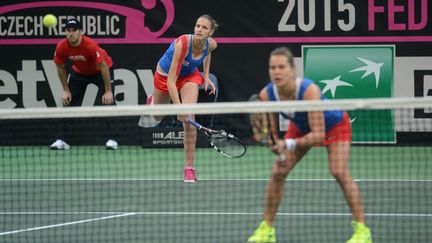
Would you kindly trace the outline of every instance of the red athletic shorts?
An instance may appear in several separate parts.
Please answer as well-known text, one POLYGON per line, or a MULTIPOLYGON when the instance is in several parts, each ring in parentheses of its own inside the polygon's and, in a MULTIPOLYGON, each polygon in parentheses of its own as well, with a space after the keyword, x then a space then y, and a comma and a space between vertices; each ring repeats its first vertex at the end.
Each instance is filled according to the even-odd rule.
MULTIPOLYGON (((199 72, 197 68, 196 71, 189 75, 185 76, 179 76, 177 79, 176 84, 177 90, 181 90, 181 89, 187 81, 188 82, 192 82, 198 84, 198 86, 201 86, 204 80, 200 72, 199 72)), ((164 76, 160 74, 156 71, 154 75, 154 87, 161 92, 165 94, 169 94, 168 88, 167 85, 167 76, 164 76)))
MULTIPOLYGON (((349 117, 347 113, 348 112, 344 112, 343 119, 337 124, 328 131, 327 132, 326 131, 325 138, 322 144, 318 145, 319 146, 324 146, 337 142, 351 142, 352 138, 352 131, 349 117)), ((286 132, 284 137, 285 139, 292 138, 298 138, 304 136, 297 127, 294 123, 295 122, 290 122, 287 132, 286 132)))

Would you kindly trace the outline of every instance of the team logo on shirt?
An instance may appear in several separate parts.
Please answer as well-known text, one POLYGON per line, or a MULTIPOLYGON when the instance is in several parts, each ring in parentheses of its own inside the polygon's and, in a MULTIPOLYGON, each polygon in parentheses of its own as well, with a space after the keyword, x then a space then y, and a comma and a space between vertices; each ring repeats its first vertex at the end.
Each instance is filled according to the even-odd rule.
POLYGON ((81 55, 76 55, 72 56, 69 56, 69 60, 72 61, 86 61, 86 60, 85 56, 81 55))
POLYGON ((189 67, 190 63, 191 62, 189 62, 185 60, 184 60, 182 64, 182 66, 189 67))
MULTIPOLYGON (((320 88, 322 93, 326 98, 331 99, 368 98, 384 98, 393 96, 394 68, 394 46, 386 46, 324 46, 304 47, 303 51, 304 69, 304 76, 313 80, 320 88)), ((353 141, 358 142, 387 142, 394 143, 396 138, 393 121, 393 115, 391 111, 385 110, 358 110, 354 111, 349 111, 353 130, 353 141), (366 130, 373 127, 379 128, 380 137, 375 135, 379 132, 372 129, 366 130), (379 117, 379 121, 373 121, 373 117, 379 117), (373 122, 377 122, 375 127, 373 122)))

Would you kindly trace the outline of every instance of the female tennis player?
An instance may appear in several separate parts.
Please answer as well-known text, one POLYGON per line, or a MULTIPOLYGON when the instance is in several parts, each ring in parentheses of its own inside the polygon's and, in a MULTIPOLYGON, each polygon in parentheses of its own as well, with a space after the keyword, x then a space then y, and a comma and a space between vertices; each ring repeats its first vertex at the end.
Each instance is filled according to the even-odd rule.
MULTIPOLYGON (((168 104, 171 100, 175 104, 182 104, 197 103, 199 86, 205 85, 205 92, 209 88, 211 89, 209 94, 215 94, 215 85, 209 78, 209 74, 211 59, 211 54, 217 47, 216 41, 211 37, 218 26, 216 22, 210 15, 202 15, 197 19, 194 30, 194 34, 182 35, 172 42, 170 46, 162 57, 158 62, 154 76, 154 90, 153 94, 148 96, 147 100, 147 104, 168 104), (197 68, 203 63, 203 77, 197 68)), ((185 165, 183 178, 186 183, 195 183, 197 180, 194 167, 194 157, 196 141, 196 128, 187 122, 188 116, 194 119, 194 114, 183 114, 176 117, 183 123, 184 131, 184 137, 185 165)), ((155 121, 154 125, 158 124, 163 117, 154 117, 155 121)))
MULTIPOLYGON (((350 121, 347 113, 340 110, 331 111, 297 112, 293 114, 281 113, 283 117, 291 121, 283 140, 279 140, 272 149, 277 154, 284 153, 285 159, 277 157, 273 167, 271 177, 266 189, 263 220, 247 242, 276 242, 275 229, 273 225, 277 210, 283 196, 285 179, 291 170, 312 147, 317 145, 326 146, 328 154, 329 170, 341 188, 352 214, 353 220, 354 233, 351 239, 346 243, 372 243, 371 231, 365 226, 365 218, 359 188, 351 176, 348 166, 352 135, 350 121)), ((293 100, 320 100, 324 99, 318 86, 310 80, 295 77, 295 68, 293 55, 286 47, 280 47, 271 52, 269 62, 269 74, 272 81, 260 91, 260 99, 264 101, 293 100)))

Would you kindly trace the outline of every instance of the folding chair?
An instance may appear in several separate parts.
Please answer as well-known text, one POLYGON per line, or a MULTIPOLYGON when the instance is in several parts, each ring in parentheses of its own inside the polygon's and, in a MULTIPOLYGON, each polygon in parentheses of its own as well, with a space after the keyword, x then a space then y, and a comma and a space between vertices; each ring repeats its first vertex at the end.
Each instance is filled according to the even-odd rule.
MULTIPOLYGON (((218 80, 216 76, 212 73, 209 73, 209 78, 214 84, 216 89, 215 91, 214 100, 213 98, 212 102, 217 102, 218 94, 219 87, 218 86, 218 80)), ((200 88, 200 90, 204 90, 205 88, 205 87, 203 84, 200 88)), ((204 97, 203 101, 199 100, 202 102, 209 102, 204 100, 206 100, 204 97)), ((204 74, 202 73, 201 73, 202 75, 204 74)), ((208 90, 207 92, 209 92, 208 90)))
MULTIPOLYGON (((213 102, 217 102, 219 88, 218 84, 218 80, 216 76, 213 73, 209 73, 209 79, 214 83, 215 87, 215 93, 213 98, 213 95, 208 95, 208 94, 210 91, 204 92, 205 86, 206 85, 202 85, 200 88, 200 91, 198 103, 213 102)), ((213 126, 214 119, 214 115, 212 115, 207 119, 209 119, 208 124, 209 127, 213 126)), ((203 73, 200 74, 204 75, 203 73)))

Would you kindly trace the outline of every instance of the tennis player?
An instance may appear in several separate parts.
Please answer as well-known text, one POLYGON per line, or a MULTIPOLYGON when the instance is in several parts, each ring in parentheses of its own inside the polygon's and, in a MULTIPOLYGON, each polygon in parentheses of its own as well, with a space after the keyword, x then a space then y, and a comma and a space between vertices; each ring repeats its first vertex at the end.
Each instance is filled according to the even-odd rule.
MULTIPOLYGON (((284 153, 287 158, 283 161, 278 156, 272 169, 272 174, 266 189, 263 220, 248 241, 264 243, 276 242, 275 229, 273 225, 278 207, 283 196, 285 179, 289 173, 307 152, 314 146, 321 145, 327 148, 330 172, 341 188, 352 214, 353 220, 354 233, 351 239, 346 243, 372 243, 371 231, 365 226, 365 218, 359 188, 351 176, 348 166, 352 135, 350 121, 347 113, 340 110, 331 111, 297 112, 293 114, 281 113, 283 117, 291 121, 283 140, 279 140, 272 149, 276 154, 284 153)), ((280 47, 271 52, 269 62, 269 74, 272 81, 260 91, 260 99, 266 101, 291 100, 324 100, 319 87, 310 80, 306 79, 296 78, 293 54, 286 47, 280 47)))
MULTIPOLYGON (((211 59, 211 54, 217 47, 216 41, 211 37, 217 28, 217 22, 209 15, 202 15, 197 20, 194 29, 194 34, 186 34, 179 37, 173 41, 167 50, 158 62, 154 76, 154 90, 153 94, 148 96, 147 100, 147 104, 166 104, 171 101, 175 104, 184 104, 197 103, 199 86, 205 85, 205 92, 209 88, 211 89, 209 94, 215 94, 215 85, 209 78, 209 74, 211 59), (201 64, 203 64, 204 75, 202 76, 198 69, 201 64)), ((185 165, 183 178, 185 183, 195 183, 197 180, 194 167, 194 157, 196 141, 196 128, 186 122, 187 116, 194 118, 193 114, 183 114, 177 116, 177 119, 182 122, 184 130, 184 137, 185 165)), ((163 117, 147 117, 151 120, 142 123, 147 123, 147 126, 155 126, 160 122, 163 117)))
MULTIPOLYGON (((87 87, 90 83, 94 84, 98 87, 98 91, 95 103, 95 105, 112 105, 116 103, 113 96, 112 75, 112 60, 105 50, 100 47, 94 40, 82 34, 82 25, 77 19, 73 18, 67 20, 65 27, 66 31, 66 37, 57 44, 54 56, 54 63, 56 64, 58 76, 61 82, 64 91, 62 99, 64 106, 78 106, 82 105, 83 98, 87 87), (69 60, 72 64, 72 69, 68 77, 65 66, 69 60)), ((51 149, 58 150, 69 149, 70 146, 63 140, 59 138, 50 146, 51 149)), ((106 149, 116 150, 119 144, 111 138, 106 141, 106 149)), ((111 125, 110 130, 113 130, 111 125)))

